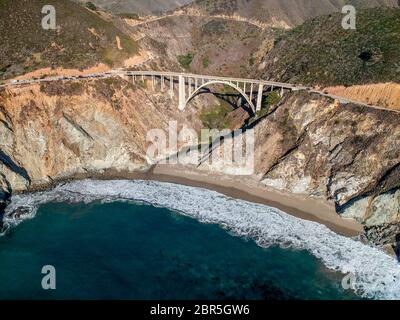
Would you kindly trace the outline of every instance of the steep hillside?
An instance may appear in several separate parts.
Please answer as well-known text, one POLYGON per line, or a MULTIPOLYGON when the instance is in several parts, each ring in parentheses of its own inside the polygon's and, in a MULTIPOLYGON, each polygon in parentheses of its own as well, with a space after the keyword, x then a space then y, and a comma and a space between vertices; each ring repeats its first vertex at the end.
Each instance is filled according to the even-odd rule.
POLYGON ((264 79, 271 79, 308 85, 331 86, 341 85, 350 86, 350 85, 392 82, 400 83, 400 9, 381 8, 358 11, 357 30, 344 30, 341 26, 341 14, 335 14, 317 18, 302 25, 288 32, 269 54, 265 56, 262 75, 264 79))
POLYGON ((10 0, 1 0, 0 5, 0 33, 2 37, 2 44, 0 48, 0 79, 8 78, 42 68, 50 67, 54 68, 58 67, 78 69, 85 69, 102 63, 112 66, 122 65, 123 61, 137 54, 139 49, 137 43, 121 32, 109 22, 105 21, 98 15, 73 2, 66 0, 20 0, 16 1, 10 0), (43 30, 41 23, 43 16, 41 10, 44 5, 54 5, 56 10, 57 30, 43 30))
POLYGON ((372 105, 381 106, 392 109, 400 111, 400 84, 396 83, 388 82, 390 83, 369 84, 363 85, 357 85, 348 87, 342 86, 327 87, 325 90, 330 93, 337 96, 347 97, 356 101, 364 102, 372 105))
POLYGON ((269 23, 274 22, 282 22, 288 26, 293 26, 301 24, 307 19, 339 11, 344 4, 351 4, 359 8, 369 8, 381 6, 398 6, 398 0, 317 0, 319 1, 311 0, 198 0, 184 8, 185 11, 198 11, 210 15, 236 15, 269 23))
POLYGON ((131 32, 144 35, 141 44, 163 59, 167 58, 175 63, 169 64, 168 69, 191 71, 195 73, 231 76, 245 76, 251 73, 264 55, 273 47, 274 30, 262 30, 250 23, 220 19, 185 16, 172 16, 146 24, 130 27, 131 32))
MULTIPOLYGON (((92 0, 91 2, 103 9, 107 10, 115 14, 136 14, 140 15, 159 14, 163 13, 163 12, 175 9, 183 5, 189 4, 192 0, 134 0, 136 1, 128 0, 92 0)), ((85 0, 74 0, 83 3, 88 2, 85 0)))
MULTIPOLYGON (((276 1, 272 0, 258 1, 254 0, 238 1, 199 1, 177 10, 162 18, 150 19, 146 23, 135 20, 125 20, 130 26, 127 32, 132 32, 136 38, 140 38, 143 45, 163 59, 168 58, 167 68, 179 71, 179 64, 184 69, 195 73, 228 75, 246 77, 259 77, 264 74, 260 70, 274 69, 275 62, 286 48, 277 47, 275 51, 276 55, 267 55, 284 33, 282 26, 290 26, 301 22, 311 16, 337 11, 343 5, 344 1, 289 1, 276 1), (260 20, 266 21, 270 19, 269 23, 257 23, 254 19, 260 18, 260 14, 266 16, 260 20), (249 17, 248 21, 244 21, 240 16, 249 17), (269 9, 260 10, 260 6, 264 6, 269 9)), ((312 42, 310 35, 316 33, 330 33, 332 25, 338 22, 322 21, 315 29, 319 28, 323 30, 305 30, 305 37, 312 42)), ((397 1, 354 1, 350 2, 360 7, 382 5, 395 6, 397 1)), ((299 54, 290 42, 288 46, 295 54, 299 54)), ((329 34, 329 41, 342 34, 329 34)), ((293 62, 294 66, 299 57, 295 56, 293 62)), ((159 64, 154 63, 151 67, 156 68, 159 64)), ((365 30, 361 28, 360 35, 365 30)))

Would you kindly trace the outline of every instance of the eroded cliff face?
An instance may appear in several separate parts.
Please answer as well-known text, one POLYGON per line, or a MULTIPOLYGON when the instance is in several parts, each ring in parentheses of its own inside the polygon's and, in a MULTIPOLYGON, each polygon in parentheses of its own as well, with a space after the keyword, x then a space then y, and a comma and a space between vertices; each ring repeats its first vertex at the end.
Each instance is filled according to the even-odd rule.
MULTIPOLYGON (((336 206, 337 211, 342 217, 353 218, 365 225, 368 238, 376 244, 396 244, 396 235, 400 233, 400 113, 378 110, 352 105, 341 105, 333 100, 306 93, 296 93, 288 96, 259 123, 255 127, 255 171, 254 178, 267 186, 297 194, 302 194, 333 202, 336 206)), ((220 164, 205 160, 198 168, 208 171, 217 171, 227 173, 227 169, 220 166, 220 164)), ((224 152, 217 149, 213 152, 224 152)))
MULTIPOLYGON (((49 184, 54 180, 69 178, 81 174, 94 172, 98 174, 110 169, 123 172, 147 169, 151 166, 146 155, 149 144, 145 137, 150 130, 156 128, 168 132, 169 121, 177 121, 179 131, 184 126, 199 130, 203 128, 197 112, 215 102, 205 96, 192 102, 182 113, 177 110, 177 102, 158 90, 154 92, 143 83, 135 85, 119 78, 81 82, 58 82, 7 89, 0 93, 0 188, 3 198, 12 192, 22 191, 49 184)), ((366 226, 366 234, 372 242, 379 244, 395 244, 400 230, 400 113, 385 111, 351 105, 341 105, 333 100, 303 92, 290 93, 262 119, 255 124, 255 171, 252 178, 266 186, 330 201, 336 204, 338 214, 356 219, 366 226)), ((232 169, 216 163, 210 164, 202 157, 202 162, 194 165, 197 169, 212 172, 232 173, 232 169)), ((209 156, 219 151, 217 147, 209 156)))
POLYGON ((265 128, 270 128, 269 122, 287 118, 286 127, 281 125, 282 141, 292 141, 283 148, 284 152, 279 154, 275 163, 265 163, 267 169, 261 181, 265 184, 298 193, 302 193, 334 201, 338 212, 341 216, 355 219, 366 226, 367 236, 376 244, 394 244, 399 230, 400 210, 400 114, 388 111, 382 111, 351 105, 342 105, 319 98, 306 102, 300 95, 290 98, 272 115, 265 120, 265 128))
POLYGON ((358 101, 382 107, 396 110, 400 110, 400 84, 394 83, 382 83, 380 84, 373 84, 359 85, 347 87, 342 86, 332 87, 325 88, 324 90, 330 93, 330 94, 352 99, 358 101))
POLYGON ((145 89, 145 84, 135 85, 119 78, 111 78, 86 82, 55 82, 38 85, 39 84, 4 90, 0 96, 0 188, 6 193, 25 190, 50 183, 54 180, 71 177, 77 174, 88 172, 98 172, 105 169, 110 169, 131 171, 143 169, 149 166, 146 156, 147 145, 146 136, 150 129, 161 129, 167 132, 169 122, 175 119, 180 127, 183 123, 197 129, 201 124, 195 115, 199 107, 194 100, 184 113, 177 112, 177 103, 166 94, 145 89))

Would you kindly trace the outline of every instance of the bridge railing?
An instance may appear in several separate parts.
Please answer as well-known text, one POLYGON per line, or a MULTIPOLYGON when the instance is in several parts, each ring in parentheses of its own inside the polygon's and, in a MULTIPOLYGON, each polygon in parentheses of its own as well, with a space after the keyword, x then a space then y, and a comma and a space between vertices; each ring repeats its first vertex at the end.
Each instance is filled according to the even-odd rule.
POLYGON ((113 74, 117 74, 131 76, 143 76, 141 75, 148 76, 156 76, 173 77, 177 77, 182 76, 186 78, 201 79, 213 81, 217 80, 218 81, 223 81, 236 82, 250 84, 260 84, 264 85, 284 88, 289 89, 296 89, 298 90, 307 89, 307 87, 299 86, 292 84, 288 83, 284 83, 272 81, 260 80, 244 78, 224 77, 218 76, 202 75, 198 74, 186 73, 171 72, 153 71, 114 71, 113 74))

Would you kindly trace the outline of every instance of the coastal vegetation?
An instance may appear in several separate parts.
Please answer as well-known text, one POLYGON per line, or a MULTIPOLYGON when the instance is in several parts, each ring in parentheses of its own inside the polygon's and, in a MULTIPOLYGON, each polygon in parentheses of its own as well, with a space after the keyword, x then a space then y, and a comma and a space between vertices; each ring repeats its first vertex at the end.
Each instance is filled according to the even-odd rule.
POLYGON ((210 58, 208 56, 204 56, 206 57, 203 57, 202 63, 204 68, 208 68, 208 67, 210 64, 210 58))
POLYGON ((281 97, 278 91, 273 91, 269 93, 263 103, 263 106, 266 107, 267 107, 278 104, 281 99, 281 97))
POLYGON ((43 68, 57 68, 86 69, 95 66, 100 63, 105 63, 113 67, 121 65, 125 59, 137 54, 139 47, 137 43, 118 29, 110 22, 104 20, 101 16, 86 9, 80 5, 67 0, 50 0, 22 1, 2 0, 0 14, 0 30, 2 30, 2 44, 0 48, 0 79, 5 79, 43 68), (54 4, 57 8, 57 30, 44 30, 41 26, 40 22, 43 16, 41 10, 43 6, 54 4), (117 47, 116 36, 120 39, 122 50, 117 47))
POLYGON ((92 2, 88 1, 90 2, 86 2, 86 7, 91 10, 93 11, 97 11, 97 9, 96 5, 92 2))
POLYGON ((201 111, 199 117, 204 127, 210 129, 218 129, 220 130, 229 128, 232 122, 232 120, 228 114, 233 110, 232 106, 225 102, 221 101, 219 105, 215 105, 207 108, 201 111))
POLYGON ((140 19, 140 16, 136 13, 119 13, 118 16, 123 19, 127 19, 138 20, 140 19))
POLYGON ((264 75, 265 78, 294 83, 301 83, 305 85, 317 85, 326 86, 343 85, 347 86, 359 84, 391 82, 400 82, 400 9, 392 8, 357 10, 357 24, 355 30, 346 30, 341 27, 342 14, 334 14, 316 18, 301 25, 280 36, 280 40, 275 47, 265 58, 266 63, 264 75))
POLYGON ((256 116, 259 118, 263 117, 268 114, 271 108, 271 106, 274 106, 278 104, 281 100, 280 94, 276 91, 272 91, 265 97, 264 98, 262 102, 262 109, 256 112, 256 116))
POLYGON ((194 54, 192 53, 188 53, 185 55, 179 55, 177 58, 182 68, 186 69, 186 70, 190 69, 190 66, 193 60, 194 56, 194 54))

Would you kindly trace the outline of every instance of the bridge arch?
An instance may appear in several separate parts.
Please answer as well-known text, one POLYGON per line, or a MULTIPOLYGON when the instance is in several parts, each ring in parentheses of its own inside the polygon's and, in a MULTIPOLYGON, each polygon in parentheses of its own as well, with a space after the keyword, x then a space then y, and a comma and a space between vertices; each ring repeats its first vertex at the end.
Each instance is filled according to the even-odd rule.
POLYGON ((218 80, 212 80, 203 84, 193 91, 188 98, 185 103, 185 107, 202 89, 214 84, 221 84, 226 85, 234 89, 239 92, 241 96, 243 96, 254 114, 256 113, 256 109, 254 104, 252 101, 251 97, 248 96, 241 88, 234 84, 228 81, 218 80))

